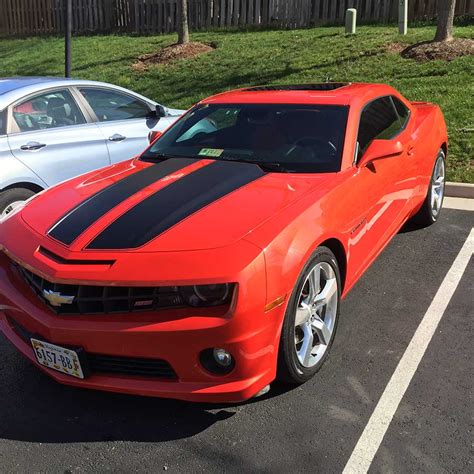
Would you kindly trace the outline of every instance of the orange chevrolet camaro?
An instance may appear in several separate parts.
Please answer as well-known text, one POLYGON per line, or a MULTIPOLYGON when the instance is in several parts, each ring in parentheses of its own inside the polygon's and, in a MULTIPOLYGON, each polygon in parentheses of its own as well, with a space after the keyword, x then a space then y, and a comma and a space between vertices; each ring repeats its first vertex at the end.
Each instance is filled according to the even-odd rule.
POLYGON ((22 354, 58 382, 79 387, 134 394, 213 402, 237 402, 264 393, 275 378, 298 385, 310 379, 324 363, 336 334, 340 302, 408 218, 424 226, 437 221, 443 201, 447 139, 445 122, 438 106, 424 102, 409 102, 390 86, 371 84, 326 83, 308 85, 255 87, 223 93, 203 100, 153 142, 141 156, 64 182, 39 194, 6 216, 0 224, 0 329, 22 354))

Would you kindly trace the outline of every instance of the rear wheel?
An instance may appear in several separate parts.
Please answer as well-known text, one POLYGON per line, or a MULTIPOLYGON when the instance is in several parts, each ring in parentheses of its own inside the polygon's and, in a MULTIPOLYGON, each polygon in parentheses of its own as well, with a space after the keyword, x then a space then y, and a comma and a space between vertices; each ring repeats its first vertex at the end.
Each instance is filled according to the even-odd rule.
POLYGON ((327 357, 333 342, 338 323, 341 289, 339 268, 334 254, 327 247, 319 247, 309 260, 300 276, 294 289, 288 305, 282 330, 279 353, 278 372, 278 379, 286 382, 300 384, 308 380, 320 369, 327 357))
POLYGON ((0 193, 0 219, 5 217, 17 207, 21 205, 25 201, 35 194, 34 192, 28 189, 24 188, 13 188, 4 191, 0 193))
POLYGON ((445 174, 446 170, 445 161, 445 155, 443 150, 439 150, 434 166, 426 198, 421 208, 412 220, 415 224, 421 227, 426 227, 432 224, 438 220, 441 210, 444 198, 445 184, 445 174))

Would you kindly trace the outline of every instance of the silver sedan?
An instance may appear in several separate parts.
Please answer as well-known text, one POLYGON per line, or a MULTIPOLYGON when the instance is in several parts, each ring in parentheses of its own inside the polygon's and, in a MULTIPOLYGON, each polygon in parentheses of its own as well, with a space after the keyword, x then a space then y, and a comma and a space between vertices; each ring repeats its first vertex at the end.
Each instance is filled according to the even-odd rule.
POLYGON ((59 182, 101 167, 131 158, 146 148, 150 131, 164 131, 185 111, 167 108, 152 100, 128 90, 114 85, 91 81, 43 77, 14 77, 0 79, 0 219, 13 210, 16 206, 36 193, 59 182))

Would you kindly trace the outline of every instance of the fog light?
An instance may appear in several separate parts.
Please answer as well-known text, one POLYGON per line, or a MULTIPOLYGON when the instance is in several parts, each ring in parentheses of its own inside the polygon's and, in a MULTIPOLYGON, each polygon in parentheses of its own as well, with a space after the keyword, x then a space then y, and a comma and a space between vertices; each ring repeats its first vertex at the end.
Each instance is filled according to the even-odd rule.
POLYGON ((224 349, 220 348, 211 348, 205 350, 201 352, 200 359, 202 366, 208 371, 213 374, 218 375, 225 375, 229 373, 234 369, 235 363, 234 359, 230 353, 224 349))
POLYGON ((225 368, 231 366, 231 365, 233 361, 231 354, 223 349, 213 349, 213 356, 217 364, 225 368))

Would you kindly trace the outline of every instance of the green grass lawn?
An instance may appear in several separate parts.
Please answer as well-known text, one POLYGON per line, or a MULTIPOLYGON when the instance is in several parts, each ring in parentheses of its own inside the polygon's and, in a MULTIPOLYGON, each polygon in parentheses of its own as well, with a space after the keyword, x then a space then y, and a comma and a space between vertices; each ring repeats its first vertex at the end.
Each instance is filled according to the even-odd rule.
MULTIPOLYGON (((112 82, 134 90, 170 106, 187 108, 200 99, 223 90, 244 86, 272 83, 293 83, 325 80, 383 82, 395 87, 410 100, 423 100, 435 102, 441 106, 447 120, 450 138, 449 180, 474 182, 474 135, 473 98, 474 56, 459 58, 450 62, 438 61, 419 63, 401 58, 398 53, 388 52, 387 45, 396 42, 409 44, 434 38, 434 27, 420 27, 411 29, 406 37, 398 36, 396 27, 365 26, 360 28, 355 37, 345 37, 342 28, 329 27, 290 31, 214 32, 192 34, 192 40, 217 43, 217 49, 198 58, 179 61, 169 66, 152 66, 148 71, 140 73, 133 70, 131 66, 137 56, 157 49, 175 41, 175 35, 145 37, 120 35, 79 37, 73 39, 73 73, 74 77, 112 82)), ((63 44, 61 38, 0 39, 0 76, 19 75, 61 75, 63 71, 63 44)), ((460 37, 474 37, 474 26, 456 27, 455 34, 460 37)))

